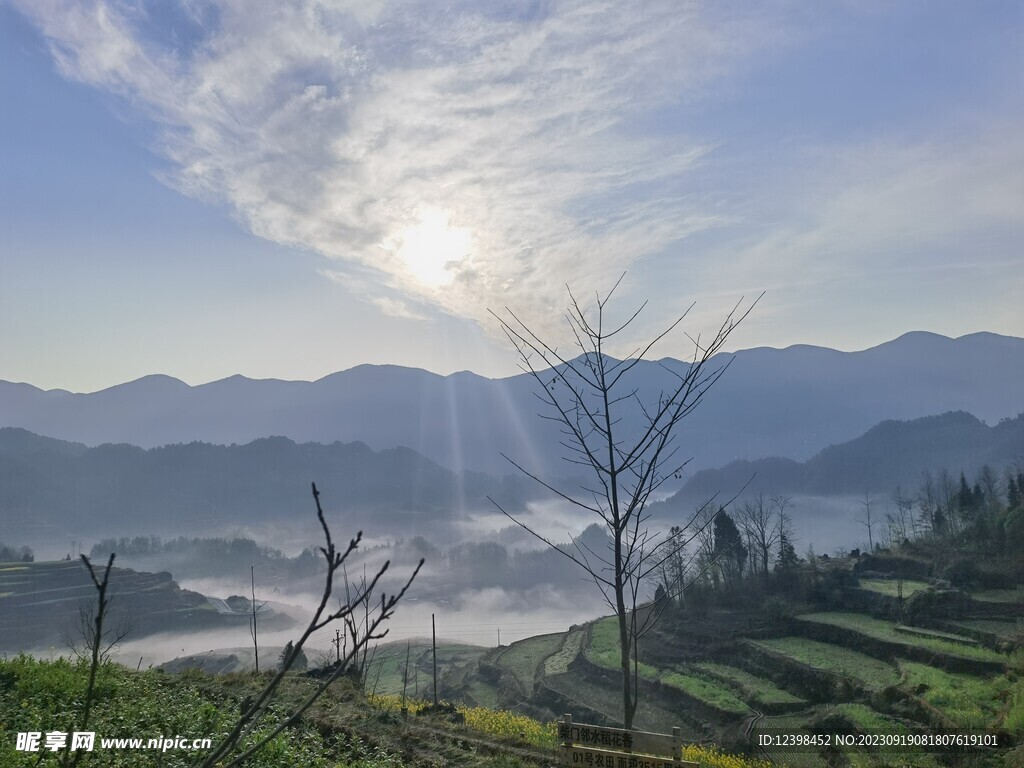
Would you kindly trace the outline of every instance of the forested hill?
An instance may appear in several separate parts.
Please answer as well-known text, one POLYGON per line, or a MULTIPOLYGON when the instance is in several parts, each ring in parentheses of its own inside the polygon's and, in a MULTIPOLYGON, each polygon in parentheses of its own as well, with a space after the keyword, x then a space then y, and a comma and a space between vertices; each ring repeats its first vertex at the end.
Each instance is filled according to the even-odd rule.
POLYGON ((774 494, 841 495, 869 492, 890 493, 899 485, 908 491, 919 487, 925 473, 946 470, 955 478, 961 471, 972 478, 985 464, 997 472, 1024 459, 1024 413, 990 427, 970 414, 960 411, 906 421, 884 421, 854 440, 826 448, 808 461, 801 463, 782 458, 770 458, 754 461, 736 461, 721 468, 697 472, 668 503, 688 504, 708 498, 715 494, 730 496, 754 477, 750 489, 774 494))
POLYGON ((148 450, 126 444, 92 447, 45 438, 20 429, 0 428, 0 510, 7 519, 31 515, 59 528, 70 521, 89 520, 92 530, 106 530, 131 521, 133 530, 170 518, 186 525, 220 521, 247 522, 278 520, 311 513, 310 484, 314 480, 339 512, 371 514, 380 521, 397 521, 412 513, 449 516, 483 505, 487 494, 498 494, 512 506, 522 501, 532 489, 521 477, 499 478, 475 472, 455 473, 404 447, 374 452, 363 443, 299 444, 281 436, 259 439, 245 445, 177 444, 148 450))

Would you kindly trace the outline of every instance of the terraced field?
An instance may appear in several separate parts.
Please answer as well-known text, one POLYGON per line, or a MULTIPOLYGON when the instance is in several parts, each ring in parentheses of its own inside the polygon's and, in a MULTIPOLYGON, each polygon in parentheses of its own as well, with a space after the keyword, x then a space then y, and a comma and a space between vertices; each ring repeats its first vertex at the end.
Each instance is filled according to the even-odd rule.
MULTIPOLYGON (((584 652, 587 659, 596 665, 611 670, 621 670, 618 629, 615 617, 609 617, 600 620, 590 625, 590 640, 584 652)), ((657 680, 660 674, 659 670, 651 665, 640 662, 638 665, 640 677, 650 680, 657 680)))
POLYGON ((951 625, 961 627, 965 630, 979 632, 990 636, 994 639, 1020 643, 1024 644, 1024 620, 1020 619, 1012 620, 982 619, 968 619, 947 622, 951 625))
MULTIPOLYGON (((894 734, 908 736, 916 732, 903 721, 881 713, 864 704, 854 703, 844 703, 830 708, 831 712, 842 717, 854 727, 855 731, 871 735, 894 734)), ((898 766, 909 768, 937 768, 941 765, 934 756, 918 750, 901 751, 898 755, 880 750, 844 749, 844 754, 850 762, 851 768, 876 768, 893 765, 894 758, 898 758, 898 766)))
MULTIPOLYGON (((997 724, 998 717, 1004 707, 1003 703, 1016 685, 1004 676, 993 678, 985 678, 948 672, 918 663, 900 660, 898 664, 904 676, 902 687, 914 693, 939 710, 958 725, 966 729, 984 730, 997 724)), ((1015 688, 1020 688, 1018 681, 1015 688)))
MULTIPOLYGON (((0 650, 17 651, 62 644, 61 637, 78 614, 79 606, 92 606, 95 602, 95 590, 84 566, 77 560, 20 564, 6 564, 0 568, 0 650)), ((119 615, 129 617, 132 626, 131 637, 136 638, 160 631, 184 631, 212 627, 234 627, 248 621, 247 617, 220 615, 203 595, 179 588, 169 573, 145 573, 115 567, 111 572, 109 593, 112 600, 112 617, 116 621, 119 615)), ((274 614, 267 608, 265 621, 271 626, 287 626, 293 622, 282 614, 274 614)))
POLYGON ((819 672, 834 675, 838 674, 854 681, 867 690, 878 691, 898 683, 900 679, 899 672, 889 664, 861 653, 837 646, 800 637, 785 637, 773 639, 751 640, 744 641, 754 646, 768 651, 778 656, 810 667, 819 672))
POLYGON ((806 701, 777 686, 769 680, 751 674, 735 667, 709 662, 702 662, 692 665, 698 670, 712 677, 727 683, 737 690, 743 699, 753 704, 757 708, 778 706, 787 707, 795 707, 806 705, 806 701))
POLYGON ((930 637, 922 635, 911 635, 898 631, 895 624, 861 614, 836 612, 806 614, 796 617, 799 621, 836 627, 846 631, 893 644, 926 649, 951 656, 988 662, 1006 663, 1006 656, 990 649, 956 642, 938 637, 930 637))
MULTIPOLYGON (((640 677, 681 692, 703 705, 727 715, 742 715, 750 712, 750 708, 733 689, 709 675, 696 673, 682 667, 669 670, 660 670, 653 666, 641 662, 638 666, 640 677)), ((587 659, 598 666, 615 671, 620 670, 617 628, 614 617, 591 624, 590 643, 584 652, 587 659)))
POLYGON ((1020 606, 1024 606, 1024 586, 1019 586, 1015 589, 1003 589, 985 590, 972 593, 971 597, 976 600, 983 602, 996 603, 1002 603, 1020 606))
POLYGON ((750 712, 750 707, 731 690, 727 687, 709 678, 677 672, 668 672, 661 675, 659 679, 661 683, 675 689, 680 690, 692 698, 714 709, 730 714, 743 715, 750 712))
POLYGON ((568 672, 569 665, 580 653, 586 633, 585 629, 575 629, 566 634, 559 650, 547 658, 544 663, 544 676, 551 676, 568 672))
POLYGON ((926 628, 917 627, 905 625, 896 625, 894 628, 896 632, 906 635, 929 638, 934 638, 962 644, 972 646, 978 645, 978 641, 972 638, 948 632, 926 628))
POLYGON ((563 635, 559 633, 532 637, 515 643, 495 657, 494 663, 514 675, 527 696, 532 692, 537 671, 546 659, 557 651, 562 643, 563 635))
MULTIPOLYGON (((898 580, 894 579, 860 579, 859 584, 860 588, 868 590, 891 597, 898 597, 898 580)), ((915 593, 928 588, 929 586, 926 582, 910 580, 903 580, 903 597, 908 598, 915 593)))
MULTIPOLYGON (((1020 623, 1001 620, 990 611, 979 611, 979 617, 938 623, 936 628, 901 626, 854 612, 816 612, 797 617, 799 634, 772 638, 772 626, 735 621, 735 614, 725 610, 715 627, 727 642, 719 642, 707 624, 682 623, 641 650, 641 707, 650 730, 679 725, 689 732, 687 739, 709 739, 724 744, 743 744, 748 732, 822 733, 821 728, 844 729, 836 732, 915 733, 954 727, 983 732, 999 728, 1024 737, 1024 685, 1016 668, 1023 659, 979 644, 979 632, 1013 638, 1020 623)), ((537 637, 511 646, 491 661, 519 683, 528 699, 534 690, 532 705, 614 722, 620 718, 619 657, 617 623, 610 616, 569 633, 537 637), (590 663, 572 666, 581 655, 590 663)), ((770 751, 761 755, 779 759, 792 768, 822 768, 825 756, 810 752, 770 751)), ((843 751, 851 766, 889 766, 893 752, 862 750, 843 751)), ((938 768, 933 755, 901 752, 898 765, 938 768)), ((887 579, 873 580, 880 594, 888 588, 887 579)))

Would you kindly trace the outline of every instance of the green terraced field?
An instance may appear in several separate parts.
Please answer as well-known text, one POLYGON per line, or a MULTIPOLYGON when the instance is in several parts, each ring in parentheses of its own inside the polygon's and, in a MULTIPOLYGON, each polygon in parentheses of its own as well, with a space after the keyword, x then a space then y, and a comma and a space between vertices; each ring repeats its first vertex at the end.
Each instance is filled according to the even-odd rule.
POLYGON ((1014 641, 1024 641, 1024 620, 997 620, 974 619, 949 622, 955 626, 958 626, 992 635, 1000 639, 1014 641))
POLYGON ((984 602, 1004 603, 1013 604, 1024 604, 1024 588, 1018 587, 1017 589, 985 590, 971 593, 971 597, 976 600, 984 602))
POLYGON ((983 678, 948 672, 918 663, 900 660, 898 664, 904 675, 903 688, 918 695, 963 728, 981 730, 992 725, 1002 707, 1001 700, 1014 685, 1004 676, 993 678, 983 678))
POLYGON ((731 691, 722 685, 708 679, 698 676, 681 674, 677 672, 668 672, 661 677, 660 682, 671 687, 679 689, 688 695, 719 710, 736 714, 745 714, 750 712, 750 708, 731 691))
MULTIPOLYGON (((402 669, 406 660, 406 643, 396 642, 377 647, 367 673, 367 690, 382 694, 401 694, 403 687, 402 669)), ((430 671, 432 667, 431 643, 419 639, 411 644, 409 658, 410 671, 408 681, 408 695, 412 695, 414 688, 414 669, 419 666, 419 686, 422 691, 429 683, 430 671)), ((455 644, 439 644, 437 648, 438 671, 455 667, 471 662, 488 650, 478 646, 455 644)))
POLYGON ((544 665, 544 675, 549 676, 567 673, 569 665, 578 655, 581 649, 585 634, 584 630, 574 630, 567 635, 560 649, 545 660, 544 665))
POLYGON ((902 722, 878 712, 867 705, 856 703, 845 703, 834 706, 833 710, 841 714, 866 733, 880 734, 893 733, 908 734, 913 733, 902 722))
POLYGON ((800 637, 785 637, 782 638, 746 641, 753 645, 774 652, 823 672, 842 675, 858 683, 867 690, 879 690, 899 683, 900 676, 897 670, 885 662, 845 648, 800 637))
MULTIPOLYGON (((849 759, 851 768, 888 768, 894 764, 893 759, 898 757, 898 765, 902 768, 933 768, 941 765, 933 756, 919 750, 901 751, 898 755, 894 753, 857 748, 843 750, 844 755, 849 759)), ((834 706, 831 710, 842 715, 864 734, 890 734, 909 735, 915 732, 898 720, 878 712, 863 704, 848 703, 834 706)))
POLYGON ((703 662, 694 665, 695 668, 715 677, 730 683, 740 691, 742 695, 756 703, 769 705, 776 704, 784 705, 805 703, 804 700, 780 688, 769 680, 758 677, 738 668, 710 662, 703 662))
POLYGON ((1008 661, 1006 656, 982 647, 967 645, 939 638, 901 633, 896 630, 895 624, 860 614, 836 612, 806 614, 796 618, 801 621, 830 625, 876 639, 907 646, 919 647, 953 656, 1002 663, 1008 661))
MULTIPOLYGON (((616 617, 607 617, 591 625, 591 635, 590 644, 584 653, 588 660, 597 665, 608 669, 617 670, 621 669, 620 658, 620 650, 617 621, 616 617)), ((641 662, 638 666, 640 677, 650 680, 658 679, 660 672, 654 667, 641 662)))
POLYGON ((915 636, 936 638, 966 645, 975 646, 978 644, 977 640, 964 636, 932 629, 917 627, 906 625, 895 625, 894 630, 901 634, 915 636))
POLYGON ((557 651, 563 636, 559 633, 532 637, 512 644, 496 658, 495 663, 499 666, 509 671, 516 677, 526 694, 530 693, 533 689, 536 671, 545 659, 557 651))
MULTIPOLYGON (((861 588, 891 597, 898 597, 898 581, 895 579, 861 579, 858 584, 861 588)), ((925 582, 908 580, 903 580, 903 597, 908 598, 918 591, 927 589, 929 585, 925 582)))

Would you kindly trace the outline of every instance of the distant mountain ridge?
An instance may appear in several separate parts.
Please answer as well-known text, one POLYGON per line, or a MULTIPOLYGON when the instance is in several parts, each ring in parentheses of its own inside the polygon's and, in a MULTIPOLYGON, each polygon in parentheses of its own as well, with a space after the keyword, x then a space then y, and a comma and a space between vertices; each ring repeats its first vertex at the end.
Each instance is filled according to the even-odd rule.
MULTIPOLYGON (((374 450, 406 446, 445 467, 503 474, 511 471, 501 452, 546 473, 566 474, 556 427, 536 417, 535 382, 527 375, 491 380, 466 371, 443 376, 412 368, 364 365, 310 382, 248 379, 239 375, 194 387, 167 376, 155 375, 86 395, 0 381, 0 424, 87 444, 126 443, 148 447, 199 440, 217 444, 245 443, 270 435, 281 435, 297 442, 362 442, 374 450)), ((779 456, 801 461, 829 445, 848 440, 886 419, 909 419, 962 409, 990 422, 1024 411, 1024 339, 980 332, 955 339, 916 331, 867 350, 851 352, 801 345, 781 349, 759 348, 718 355, 715 362, 732 366, 679 431, 681 454, 695 457, 689 471, 723 465, 734 460, 779 456)), ((688 364, 669 358, 637 364, 629 382, 654 402, 688 364)), ((622 428, 637 429, 639 412, 626 411, 622 428)))
POLYGON ((778 457, 734 462, 722 468, 703 470, 695 474, 666 504, 690 506, 716 494, 728 498, 749 482, 749 492, 763 491, 767 494, 829 496, 870 493, 890 494, 898 485, 911 495, 921 484, 924 472, 935 474, 945 468, 956 478, 962 470, 970 479, 986 463, 999 475, 1007 467, 1024 459, 1024 413, 990 427, 970 414, 961 411, 907 421, 884 421, 853 440, 828 447, 804 463, 778 457))
POLYGON ((93 533, 154 530, 155 525, 172 519, 182 531, 194 527, 310 518, 310 483, 315 481, 329 499, 332 512, 345 515, 347 521, 397 523, 417 515, 434 522, 460 516, 466 509, 483 507, 486 495, 498 493, 513 508, 537 490, 520 477, 497 478, 476 472, 455 473, 404 447, 375 452, 362 443, 298 444, 285 437, 262 438, 244 445, 220 446, 197 442, 145 449, 125 444, 106 444, 94 447, 39 436, 19 428, 0 428, 0 512, 7 521, 32 520, 56 532, 80 528, 85 522, 93 533))

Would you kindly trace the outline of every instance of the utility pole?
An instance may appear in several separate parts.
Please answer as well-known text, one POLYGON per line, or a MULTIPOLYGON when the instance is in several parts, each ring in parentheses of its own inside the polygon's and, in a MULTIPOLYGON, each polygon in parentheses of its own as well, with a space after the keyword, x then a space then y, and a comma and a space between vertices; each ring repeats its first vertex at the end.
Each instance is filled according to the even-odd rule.
POLYGON ((435 708, 438 704, 437 675, 436 642, 436 633, 435 616, 432 612, 432 639, 433 661, 433 696, 435 708))
POLYGON ((252 636, 254 644, 255 672, 259 674, 258 640, 257 642, 257 608, 255 599, 254 584, 254 566, 251 565, 251 570, 252 622, 252 636))
POLYGON ((407 640, 407 651, 405 665, 403 672, 403 682, 402 709, 403 715, 407 715, 408 712, 406 702, 406 695, 408 678, 410 650, 411 641, 407 640))
POLYGON ((340 664, 341 646, 341 641, 340 630, 336 628, 336 635, 334 640, 332 644, 334 644, 336 649, 336 659, 340 664))

